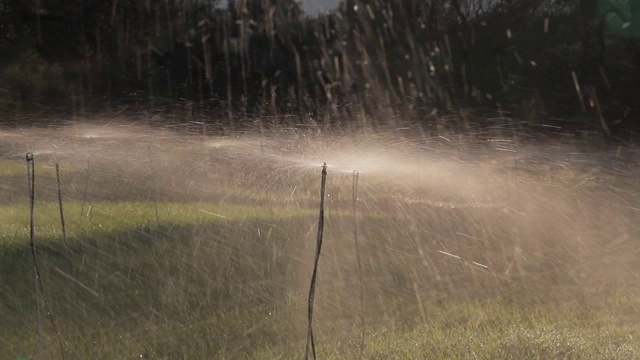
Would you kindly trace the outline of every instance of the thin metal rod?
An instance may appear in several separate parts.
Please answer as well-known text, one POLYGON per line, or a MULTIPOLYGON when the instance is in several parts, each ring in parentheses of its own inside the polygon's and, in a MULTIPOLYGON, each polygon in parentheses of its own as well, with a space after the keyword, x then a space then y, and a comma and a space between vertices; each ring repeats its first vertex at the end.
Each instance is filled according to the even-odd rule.
POLYGON ((66 225, 64 215, 62 194, 60 176, 59 165, 56 161, 55 169, 56 168, 57 187, 59 207, 60 216, 62 233, 63 237, 63 245, 65 249, 68 264, 69 272, 72 273, 72 266, 71 262, 69 249, 67 245, 66 225))
MULTIPOLYGON (((35 221, 34 217, 35 205, 35 159, 33 153, 27 153, 26 156, 29 198, 30 212, 30 245, 35 274, 36 288, 36 297, 38 294, 38 289, 40 293, 53 330, 55 331, 60 351, 61 359, 65 360, 65 353, 60 334, 58 330, 49 307, 48 299, 44 290, 39 268, 37 263, 35 237, 35 221)), ((40 318, 39 311, 39 305, 38 308, 38 323, 40 318)), ((39 302, 39 298, 37 298, 37 303, 39 302)))
POLYGON ((27 169, 27 177, 28 191, 30 215, 30 243, 34 266, 35 270, 34 285, 36 305, 36 325, 38 336, 38 359, 43 353, 43 335, 41 321, 40 290, 38 284, 38 273, 35 258, 35 244, 34 237, 35 233, 34 220, 34 200, 35 196, 34 187, 35 176, 33 164, 34 164, 34 159, 31 153, 26 153, 27 169))
POLYGON ((91 176, 90 169, 90 162, 88 158, 87 160, 87 166, 86 170, 87 174, 82 198, 82 202, 80 214, 81 219, 84 213, 84 209, 87 196, 88 188, 91 176))
POLYGON ((326 185, 327 171, 327 166, 325 162, 322 167, 322 176, 320 192, 320 206, 319 215, 317 236, 315 258, 314 265, 309 292, 308 303, 308 323, 307 340, 304 359, 309 359, 309 350, 311 346, 311 352, 314 360, 316 359, 316 352, 312 326, 314 304, 318 265, 321 252, 324 226, 324 202, 326 185))
POLYGON ((151 176, 153 197, 155 212, 156 222, 156 226, 159 226, 159 216, 158 212, 157 195, 157 187, 155 178, 155 174, 153 172, 153 166, 151 148, 149 144, 148 148, 149 160, 149 165, 150 171, 149 169, 151 176))
POLYGON ((352 193, 353 197, 353 223, 354 227, 353 231, 355 252, 358 268, 359 292, 360 312, 361 334, 360 359, 362 359, 364 355, 365 345, 365 330, 364 303, 364 284, 362 274, 362 264, 359 249, 358 235, 357 214, 358 184, 359 186, 359 175, 358 171, 353 171, 353 189, 352 193))

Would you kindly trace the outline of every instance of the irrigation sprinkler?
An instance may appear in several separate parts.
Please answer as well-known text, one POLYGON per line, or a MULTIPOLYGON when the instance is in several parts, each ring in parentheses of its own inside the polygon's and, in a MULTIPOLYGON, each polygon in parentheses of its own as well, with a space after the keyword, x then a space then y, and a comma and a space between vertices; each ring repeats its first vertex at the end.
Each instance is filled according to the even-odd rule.
POLYGON ((352 189, 353 205, 353 227, 354 245, 358 269, 359 293, 360 310, 361 330, 360 360, 362 359, 364 354, 365 340, 365 328, 364 305, 364 287, 362 275, 362 266, 358 240, 357 213, 357 203, 359 179, 359 172, 354 170, 353 175, 352 189))
POLYGON ((308 321, 307 340, 304 359, 307 360, 309 357, 309 349, 311 346, 311 352, 314 360, 316 359, 315 345, 312 326, 313 312, 318 265, 321 251, 323 237, 324 223, 324 202, 326 185, 327 171, 327 165, 325 162, 322 167, 322 175, 320 193, 320 205, 318 225, 316 248, 314 266, 310 286, 308 301, 308 321))
POLYGON ((63 208, 63 204, 61 186, 59 165, 57 161, 55 165, 56 170, 57 188, 59 207, 60 216, 62 233, 63 237, 63 245, 65 249, 68 264, 69 272, 72 273, 72 266, 70 258, 70 254, 69 249, 67 245, 66 227, 63 208))
POLYGON ((26 153, 27 171, 27 179, 29 200, 30 222, 29 233, 31 254, 34 268, 35 278, 36 313, 36 325, 38 330, 39 344, 39 354, 42 354, 42 334, 40 310, 40 297, 42 299, 52 327, 55 331, 60 351, 61 359, 65 360, 64 349, 60 335, 49 307, 48 299, 44 290, 42 281, 37 261, 35 238, 35 221, 34 217, 35 205, 35 156, 31 153, 26 153))

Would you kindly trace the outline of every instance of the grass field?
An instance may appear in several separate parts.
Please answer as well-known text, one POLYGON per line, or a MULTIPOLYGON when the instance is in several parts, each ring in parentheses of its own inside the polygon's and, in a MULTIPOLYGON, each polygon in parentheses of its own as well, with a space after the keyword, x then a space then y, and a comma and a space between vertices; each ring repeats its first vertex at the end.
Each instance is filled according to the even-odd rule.
POLYGON ((617 162, 612 169, 597 162, 571 161, 570 151, 561 148, 545 162, 516 157, 483 149, 474 161, 456 160, 448 151, 415 153, 413 145, 400 148, 370 140, 354 143, 297 136, 274 139, 227 139, 210 143, 144 130, 147 137, 134 140, 130 131, 111 132, 108 139, 68 137, 73 131, 50 137, 33 132, 32 145, 23 147, 21 138, 2 137, 4 160, 0 161, 0 348, 0 359, 60 359, 57 339, 41 297, 36 301, 33 264, 29 244, 29 216, 25 163, 18 158, 28 150, 36 153, 35 237, 38 263, 52 319, 60 333, 66 359, 285 359, 302 357, 306 339, 308 289, 315 248, 321 163, 324 157, 329 164, 324 243, 320 261, 313 326, 320 359, 359 359, 363 318, 365 335, 363 359, 633 359, 640 357, 640 288, 638 284, 638 181, 633 168, 617 162), (60 160, 67 238, 63 243, 53 162, 60 160), (352 170, 360 171, 356 217, 352 208, 352 170))

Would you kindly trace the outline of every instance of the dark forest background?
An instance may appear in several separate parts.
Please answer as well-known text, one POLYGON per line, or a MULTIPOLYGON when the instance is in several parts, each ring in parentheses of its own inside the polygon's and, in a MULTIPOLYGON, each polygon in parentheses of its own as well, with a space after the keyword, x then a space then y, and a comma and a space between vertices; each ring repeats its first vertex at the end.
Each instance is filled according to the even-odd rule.
POLYGON ((0 0, 0 119, 12 119, 18 114, 88 114, 109 111, 175 115, 181 121, 250 122, 260 119, 283 122, 289 117, 357 124, 397 118, 450 128, 493 117, 509 118, 529 124, 587 129, 607 137, 627 135, 638 130, 640 121, 640 0, 344 0, 335 11, 312 16, 305 14, 295 0, 231 0, 227 2, 191 0, 0 0))

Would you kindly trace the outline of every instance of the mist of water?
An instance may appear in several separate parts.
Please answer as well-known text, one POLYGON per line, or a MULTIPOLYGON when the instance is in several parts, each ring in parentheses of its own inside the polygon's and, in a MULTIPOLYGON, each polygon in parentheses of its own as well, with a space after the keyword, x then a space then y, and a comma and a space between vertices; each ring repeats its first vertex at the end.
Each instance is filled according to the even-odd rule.
MULTIPOLYGON (((319 130, 245 131, 217 137, 121 123, 99 125, 75 125, 43 129, 3 130, 0 134, 0 156, 10 169, 29 151, 35 154, 39 177, 37 193, 40 204, 57 200, 55 179, 49 170, 60 163, 66 201, 84 204, 81 214, 69 213, 68 217, 107 226, 109 216, 100 213, 101 204, 113 202, 156 202, 160 219, 157 236, 169 241, 174 233, 170 210, 176 203, 198 211, 204 222, 222 221, 223 227, 194 229, 189 236, 194 252, 156 253, 177 269, 147 267, 161 294, 139 294, 140 308, 169 313, 203 313, 186 294, 205 294, 223 289, 229 294, 221 308, 241 309, 233 304, 259 302, 259 312, 288 312, 293 329, 300 331, 312 262, 320 167, 326 161, 328 169, 325 247, 320 263, 316 313, 320 329, 349 329, 363 310, 369 323, 390 327, 425 316, 425 303, 446 299, 483 298, 517 286, 536 292, 563 286, 593 287, 614 282, 627 286, 638 279, 633 240, 639 235, 636 219, 640 210, 636 148, 624 145, 610 152, 567 142, 527 143, 514 136, 471 134, 466 137, 429 137, 399 128, 345 134, 319 130), (355 256, 353 248, 352 172, 359 172, 360 186, 357 201, 365 304, 359 304, 355 256), (245 255, 247 249, 259 250, 262 259, 245 255), (254 215, 261 209, 272 215, 254 215)), ((20 170, 8 170, 1 178, 0 195, 4 207, 24 202, 24 177, 20 170)), ((103 276, 100 269, 113 269, 120 259, 111 254, 109 260, 93 258, 82 271, 103 276)), ((91 237, 91 231, 80 234, 75 230, 77 245, 73 262, 83 261, 83 237, 91 237)), ((135 291, 137 277, 118 272, 124 290, 135 291)), ((137 249, 147 236, 126 235, 128 246, 137 249)), ((93 294, 99 294, 101 283, 85 284, 89 277, 76 274, 93 294)), ((97 244, 90 245, 118 253, 127 249, 97 244)), ((88 305, 83 314, 90 318, 93 305, 88 305)), ((134 316, 121 308, 122 317, 134 316)))

